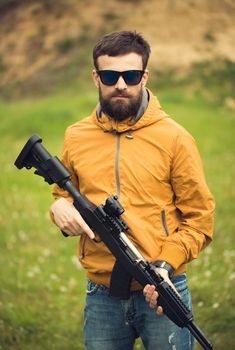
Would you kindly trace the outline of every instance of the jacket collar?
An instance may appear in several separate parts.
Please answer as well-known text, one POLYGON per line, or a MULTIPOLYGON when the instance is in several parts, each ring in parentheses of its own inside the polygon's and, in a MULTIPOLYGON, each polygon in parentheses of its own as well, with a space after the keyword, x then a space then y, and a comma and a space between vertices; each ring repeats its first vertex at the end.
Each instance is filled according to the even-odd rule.
POLYGON ((115 132, 119 133, 136 130, 156 122, 168 116, 161 108, 160 104, 158 100, 152 93, 150 90, 146 89, 146 95, 144 92, 142 102, 137 114, 133 119, 132 117, 120 122, 114 120, 109 117, 101 111, 100 105, 98 105, 92 114, 93 121, 103 130, 109 132, 115 132), (149 100, 147 98, 149 95, 149 100))

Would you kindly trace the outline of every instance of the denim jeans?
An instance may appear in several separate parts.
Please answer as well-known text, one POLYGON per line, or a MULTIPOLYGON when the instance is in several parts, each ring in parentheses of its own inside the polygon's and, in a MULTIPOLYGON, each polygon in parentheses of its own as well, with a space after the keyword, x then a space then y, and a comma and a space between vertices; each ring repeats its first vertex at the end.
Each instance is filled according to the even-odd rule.
MULTIPOLYGON (((146 350, 190 350, 194 349, 194 340, 187 328, 182 329, 177 326, 165 316, 158 316, 155 310, 151 309, 146 301, 142 291, 137 291, 131 292, 129 300, 122 300, 118 298, 109 296, 109 289, 102 285, 98 285, 91 281, 88 281, 84 321, 85 350, 133 350, 135 339, 140 337, 146 350)), ((186 305, 191 309, 191 300, 187 283, 186 274, 182 274, 173 278, 172 281, 183 300, 186 305)))

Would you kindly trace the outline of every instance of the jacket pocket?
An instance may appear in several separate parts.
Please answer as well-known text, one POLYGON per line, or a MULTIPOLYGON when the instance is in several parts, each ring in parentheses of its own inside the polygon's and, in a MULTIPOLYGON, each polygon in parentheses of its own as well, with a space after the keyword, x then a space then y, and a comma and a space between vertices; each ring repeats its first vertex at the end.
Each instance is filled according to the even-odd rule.
POLYGON ((166 220, 166 214, 164 209, 162 209, 161 214, 161 220, 164 231, 166 236, 169 236, 169 233, 166 220))

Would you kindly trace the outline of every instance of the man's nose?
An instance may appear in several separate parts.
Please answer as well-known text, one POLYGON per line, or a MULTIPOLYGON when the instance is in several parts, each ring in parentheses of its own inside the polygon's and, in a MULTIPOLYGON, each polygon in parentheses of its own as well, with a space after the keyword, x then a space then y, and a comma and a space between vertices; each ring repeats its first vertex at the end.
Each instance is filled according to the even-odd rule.
POLYGON ((127 87, 127 85, 124 80, 122 76, 120 76, 115 86, 116 89, 121 90, 126 89, 127 87))

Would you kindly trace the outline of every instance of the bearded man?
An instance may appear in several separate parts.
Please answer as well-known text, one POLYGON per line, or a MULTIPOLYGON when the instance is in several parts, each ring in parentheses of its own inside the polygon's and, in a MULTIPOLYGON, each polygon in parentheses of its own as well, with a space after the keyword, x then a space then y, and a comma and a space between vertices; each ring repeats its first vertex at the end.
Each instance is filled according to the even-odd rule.
MULTIPOLYGON (((66 131, 61 159, 72 175, 72 181, 82 194, 98 206, 115 193, 125 209, 123 218, 129 226, 128 237, 146 259, 154 264, 158 272, 180 295, 185 304, 191 309, 191 299, 187 284, 186 264, 197 257, 200 251, 212 241, 214 202, 206 183, 199 154, 193 138, 185 129, 170 118, 162 109, 157 99, 146 86, 149 75, 147 65, 150 53, 150 45, 138 32, 122 31, 105 35, 96 45, 93 51, 94 64, 93 77, 94 82, 99 91, 99 103, 90 116, 69 127, 66 131)), ((51 207, 51 216, 56 225, 70 236, 80 236, 78 254, 82 265, 87 271, 87 291, 84 318, 84 327, 85 349, 90 350, 132 350, 136 339, 140 336, 146 350, 166 350, 171 349, 190 350, 194 349, 194 342, 188 330, 179 328, 164 315, 164 310, 156 304, 158 295, 153 286, 148 285, 143 289, 136 281, 132 280, 128 300, 110 295, 110 279, 115 260, 110 252, 96 234, 89 228, 73 205, 68 193, 55 186, 53 193, 56 200, 51 207)))

